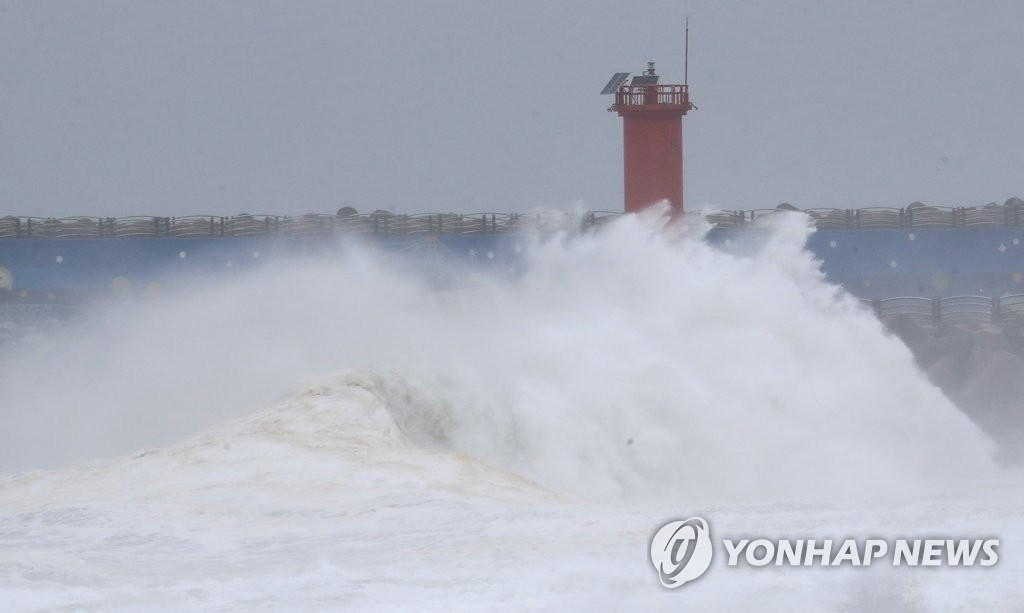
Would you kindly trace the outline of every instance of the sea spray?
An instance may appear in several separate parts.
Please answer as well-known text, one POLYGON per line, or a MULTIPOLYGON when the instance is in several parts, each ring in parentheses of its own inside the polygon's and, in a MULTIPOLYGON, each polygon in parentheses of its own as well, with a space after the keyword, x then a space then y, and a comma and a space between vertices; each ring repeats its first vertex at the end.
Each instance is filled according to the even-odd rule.
POLYGON ((809 230, 801 216, 793 215, 733 253, 707 245, 691 229, 665 230, 656 215, 625 217, 592 234, 536 239, 512 274, 464 275, 455 287, 433 288, 428 276, 362 245, 342 249, 337 256, 276 262, 231 280, 193 279, 191 289, 144 305, 124 305, 104 313, 46 350, 10 359, 3 370, 0 467, 7 470, 46 466, 169 443, 230 417, 242 415, 295 388, 344 373, 390 373, 377 384, 387 406, 407 416, 443 409, 443 418, 406 422, 414 430, 427 427, 429 436, 411 438, 463 453, 567 495, 604 500, 752 500, 802 498, 859 498, 913 494, 956 486, 991 470, 989 441, 914 368, 909 352, 852 299, 824 281, 812 256, 801 248, 809 230))

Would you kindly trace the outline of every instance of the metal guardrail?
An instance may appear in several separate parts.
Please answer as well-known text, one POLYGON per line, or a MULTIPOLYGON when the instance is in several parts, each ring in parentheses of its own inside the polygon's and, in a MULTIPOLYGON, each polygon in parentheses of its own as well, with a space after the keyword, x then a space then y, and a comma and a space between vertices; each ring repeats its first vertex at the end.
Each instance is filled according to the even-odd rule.
MULTIPOLYGON (((809 216, 816 227, 834 229, 920 228, 958 228, 1016 226, 1024 226, 1024 206, 990 204, 976 207, 956 207, 913 205, 904 208, 884 207, 867 207, 855 209, 817 208, 802 210, 809 216)), ((748 211, 737 211, 722 217, 716 213, 715 225, 726 227, 737 227, 791 211, 787 209, 756 209, 748 211)))
POLYGON ((999 323, 1014 319, 1024 319, 1024 293, 997 297, 970 295, 953 296, 942 298, 931 298, 907 296, 882 299, 862 299, 863 303, 869 305, 877 316, 884 321, 900 315, 908 316, 920 325, 937 328, 945 324, 977 324, 999 323))
MULTIPOLYGON (((499 234, 523 230, 555 230, 594 227, 622 214, 617 212, 598 211, 582 213, 507 214, 503 213, 441 214, 396 214, 385 212, 342 215, 315 214, 291 216, 241 214, 234 216, 197 215, 176 217, 143 216, 115 217, 76 217, 53 218, 0 216, 0 238, 225 237, 273 235, 298 236, 341 233, 398 235, 419 234, 499 234)), ((1024 226, 1024 206, 987 205, 979 207, 949 207, 911 206, 903 208, 870 207, 858 209, 816 208, 802 210, 816 227, 832 229, 1017 227, 1024 226)), ((699 211, 686 214, 701 216, 714 227, 737 228, 750 226, 779 215, 790 214, 790 209, 757 209, 744 211, 699 211)))
POLYGON ((340 233, 400 235, 419 234, 499 234, 528 229, 539 230, 555 230, 593 227, 621 214, 610 212, 519 214, 484 213, 468 214, 424 214, 402 215, 378 212, 369 214, 339 215, 316 214, 293 216, 264 215, 155 217, 77 217, 55 218, 0 216, 0 238, 104 238, 127 237, 169 237, 192 238, 261 236, 266 235, 302 236, 340 233))

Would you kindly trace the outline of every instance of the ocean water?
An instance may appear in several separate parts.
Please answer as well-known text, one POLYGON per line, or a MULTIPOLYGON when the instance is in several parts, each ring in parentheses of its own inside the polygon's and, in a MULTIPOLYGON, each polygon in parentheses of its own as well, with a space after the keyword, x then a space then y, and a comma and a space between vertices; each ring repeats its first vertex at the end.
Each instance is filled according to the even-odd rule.
POLYGON ((698 227, 667 229, 655 214, 622 219, 594 234, 526 239, 524 260, 500 274, 463 273, 458 284, 438 288, 424 268, 351 245, 335 258, 278 262, 227 281, 190 278, 185 291, 153 301, 114 305, 2 358, 0 375, 0 607, 12 610, 738 610, 1017 610, 1024 602, 1020 548, 1024 512, 1021 475, 993 463, 993 443, 916 370, 909 351, 851 298, 827 284, 803 246, 809 230, 798 216, 779 221, 768 236, 729 253, 704 244, 698 227), (728 568, 718 553, 707 575, 675 592, 662 589, 647 558, 648 538, 665 520, 706 516, 714 534, 800 538, 999 537, 1001 561, 993 568, 728 568))

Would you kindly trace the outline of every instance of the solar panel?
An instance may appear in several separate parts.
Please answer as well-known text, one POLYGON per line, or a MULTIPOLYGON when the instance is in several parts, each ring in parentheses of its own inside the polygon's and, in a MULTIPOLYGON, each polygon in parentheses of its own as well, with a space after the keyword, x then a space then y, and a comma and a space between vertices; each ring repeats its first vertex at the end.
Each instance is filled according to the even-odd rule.
POLYGON ((601 95, 611 94, 615 93, 625 80, 629 77, 630 73, 619 72, 614 74, 602 91, 601 90, 601 95))
POLYGON ((631 82, 631 86, 638 86, 657 85, 659 77, 658 75, 637 75, 639 76, 634 76, 631 82))

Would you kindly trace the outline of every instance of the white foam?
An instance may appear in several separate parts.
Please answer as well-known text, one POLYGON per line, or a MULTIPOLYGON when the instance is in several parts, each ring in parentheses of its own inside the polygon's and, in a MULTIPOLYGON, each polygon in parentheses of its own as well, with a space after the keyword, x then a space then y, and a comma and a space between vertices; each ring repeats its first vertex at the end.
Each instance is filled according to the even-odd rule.
MULTIPOLYGON (((647 535, 665 518, 699 511, 737 532, 768 529, 777 534, 969 530, 1013 535, 1021 506, 990 485, 1000 482, 986 438, 916 371, 908 351, 852 300, 826 284, 802 245, 808 229, 794 217, 734 256, 692 237, 695 229, 661 230, 657 219, 629 217, 593 235, 540 242, 528 250, 522 273, 512 277, 467 275, 456 289, 433 290, 419 273, 358 248, 335 259, 269 264, 226 285, 195 281, 194 291, 145 306, 127 305, 84 329, 5 365, 0 398, 3 466, 40 467, 154 446, 159 449, 0 479, 0 601, 14 608, 77 606, 97 608, 187 608, 424 609, 677 608, 682 602, 660 591, 644 560, 647 535)), ((695 608, 766 606, 778 610, 812 601, 823 608, 876 609, 864 596, 865 575, 713 572, 682 597, 695 608)), ((955 602, 998 608, 1019 598, 1011 579, 1021 566, 1011 559, 987 575, 884 575, 869 584, 888 602, 927 608, 955 602), (948 591, 966 581, 983 590, 948 591)))
POLYGON ((782 224, 748 256, 729 255, 693 238, 659 230, 658 220, 630 217, 595 235, 549 241, 531 248, 522 277, 467 277, 458 290, 439 291, 372 254, 355 250, 339 260, 291 262, 265 268, 234 283, 197 286, 197 292, 116 317, 34 359, 13 364, 2 392, 5 465, 38 465, 162 444, 232 415, 239 415, 317 374, 367 368, 392 370, 428 389, 416 402, 447 402, 449 445, 561 491, 610 499, 748 499, 879 494, 937 485, 990 470, 988 441, 916 369, 906 348, 883 332, 873 317, 825 282, 802 245, 808 229, 797 217, 782 224))

